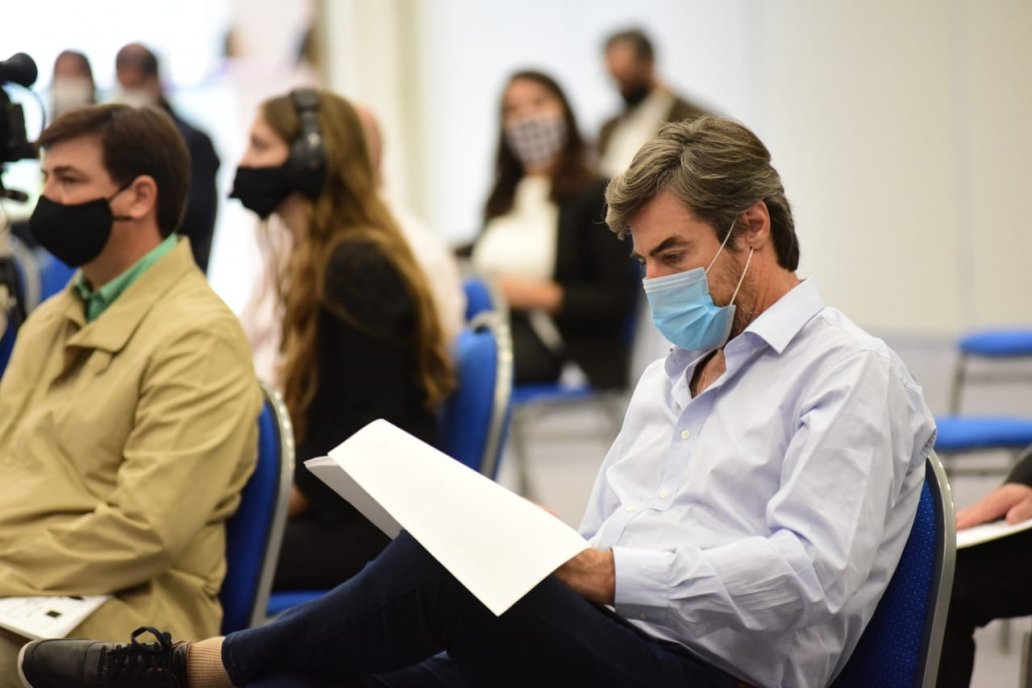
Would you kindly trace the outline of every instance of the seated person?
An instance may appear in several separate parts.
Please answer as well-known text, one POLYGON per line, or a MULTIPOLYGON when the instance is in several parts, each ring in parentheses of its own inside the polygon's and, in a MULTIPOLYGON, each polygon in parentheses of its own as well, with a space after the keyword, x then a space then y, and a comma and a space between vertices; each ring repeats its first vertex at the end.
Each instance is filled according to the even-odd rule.
MULTIPOLYGON (((58 119, 42 133, 44 187, 29 224, 38 242, 62 261, 82 268, 69 286, 33 311, 19 332, 12 359, 0 387, 0 596, 112 594, 112 598, 75 630, 73 636, 116 638, 157 617, 186 637, 202 638, 220 629, 221 611, 217 597, 225 569, 225 522, 236 510, 241 490, 254 467, 261 396, 241 326, 193 263, 189 242, 175 233, 183 215, 189 166, 186 148, 169 117, 156 109, 103 104, 76 109, 58 119)), ((24 639, 6 633, 0 640, 0 685, 18 685, 13 662, 24 639)))
MULTIPOLYGON (((646 370, 635 391, 621 433, 603 462, 581 528, 593 546, 566 562, 501 616, 493 615, 405 532, 358 575, 313 603, 296 608, 269 625, 191 644, 135 642, 117 655, 149 660, 151 669, 135 685, 234 686, 684 686, 827 686, 847 663, 900 558, 915 516, 935 428, 919 388, 891 350, 822 301, 814 284, 795 275, 799 251, 788 201, 766 148, 748 129, 728 119, 707 117, 667 126, 639 152, 628 172, 609 185, 607 222, 616 232, 630 232, 634 253, 645 265, 644 285, 654 320, 676 348, 646 370)), ((100 670, 123 680, 132 674, 112 662, 109 645, 79 641, 42 641, 26 647, 21 665, 28 686, 91 686, 100 670)))
MULTIPOLYGON (((1032 530, 1026 530, 1011 535, 957 551, 953 588, 944 638, 937 685, 946 688, 959 688, 970 686, 975 656, 974 631, 996 619, 1026 616, 1032 614, 1032 590, 1029 585, 1032 563, 1032 530)), ((1032 517, 1032 453, 1014 467, 1002 486, 991 492, 977 503, 957 512, 957 530, 1002 519, 1014 524, 1032 517)))
POLYGON ((626 388, 631 344, 626 332, 636 298, 633 269, 624 246, 607 232, 599 232, 604 212, 604 183, 590 163, 590 150, 581 137, 570 104, 555 80, 541 72, 525 71, 512 75, 503 93, 494 186, 485 205, 484 228, 473 247, 472 262, 479 273, 493 276, 510 309, 516 384, 556 382, 569 362, 576 364, 594 387, 626 388))
POLYGON ((275 213, 292 235, 287 265, 280 267, 273 255, 269 263, 276 279, 282 325, 282 362, 280 380, 294 429, 298 463, 288 519, 273 590, 328 589, 352 576, 389 543, 387 536, 300 464, 326 453, 368 423, 381 417, 432 444, 437 432, 435 409, 452 388, 452 372, 433 298, 421 269, 380 197, 362 126, 352 105, 329 92, 301 89, 265 102, 256 115, 246 151, 237 172, 232 195, 264 219, 275 213))

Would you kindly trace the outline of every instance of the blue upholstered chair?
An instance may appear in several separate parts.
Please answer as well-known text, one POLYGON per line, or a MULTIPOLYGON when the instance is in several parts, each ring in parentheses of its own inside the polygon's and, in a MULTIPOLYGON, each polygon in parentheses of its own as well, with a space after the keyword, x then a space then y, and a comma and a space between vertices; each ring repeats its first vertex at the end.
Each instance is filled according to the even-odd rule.
POLYGON ((1032 360, 1032 329, 992 329, 976 331, 963 336, 958 342, 958 356, 950 397, 950 414, 936 418, 938 429, 936 449, 946 462, 948 472, 952 475, 971 474, 979 475, 997 473, 1007 470, 997 466, 959 467, 949 460, 954 455, 1000 450, 1010 452, 1013 458, 1023 450, 1032 445, 1032 418, 1004 415, 962 414, 963 395, 966 387, 975 384, 1012 383, 1017 380, 1014 372, 1005 366, 992 366, 985 363, 1012 362, 1022 358, 1032 360), (970 371, 970 364, 979 358, 983 364, 980 370, 970 371))
POLYGON ((931 688, 935 686, 952 585, 956 552, 955 518, 951 491, 942 466, 933 452, 927 459, 925 480, 915 521, 898 566, 872 618, 844 669, 832 684, 832 688, 931 688))
MULTIPOLYGON (((441 409, 438 444, 440 450, 492 479, 497 472, 511 414, 512 353, 507 324, 489 309, 476 314, 470 327, 460 333, 455 344, 454 357, 459 385, 441 409)), ((278 591, 269 598, 267 614, 272 617, 294 606, 314 600, 327 592, 322 590, 278 591)))
POLYGON ((258 458, 256 468, 243 490, 240 507, 227 524, 227 571, 220 595, 223 612, 222 630, 224 634, 263 623, 285 525, 294 467, 294 441, 288 413, 278 394, 263 383, 264 404, 259 419, 258 458))
POLYGON ((1013 375, 1009 373, 1000 374, 992 371, 973 372, 969 370, 971 362, 976 359, 998 362, 1023 358, 1032 360, 1032 328, 999 328, 974 331, 961 337, 958 342, 958 356, 951 393, 950 406, 951 414, 958 414, 961 410, 962 396, 966 385, 1013 381, 1013 375))
POLYGON ((23 316, 31 307, 29 296, 37 275, 37 269, 31 254, 22 247, 14 237, 9 237, 11 253, 0 256, 0 284, 3 288, 0 292, 6 298, 0 301, 0 376, 1 378, 12 354, 17 331, 21 324, 23 316))
POLYGON ((491 478, 496 477, 511 415, 512 391, 512 349, 507 324, 494 313, 482 312, 474 318, 471 326, 459 334, 454 353, 458 383, 456 390, 443 406, 440 419, 438 448, 464 464, 491 478))
POLYGON ((468 275, 463 280, 463 288, 466 298, 466 306, 465 319, 467 323, 472 322, 480 313, 503 310, 505 305, 500 306, 504 301, 489 278, 476 275, 468 275))
MULTIPOLYGON (((528 428, 537 418, 562 409, 591 407, 600 410, 614 435, 619 430, 625 405, 622 391, 600 391, 585 381, 572 383, 561 381, 554 383, 514 385, 512 392, 511 444, 517 479, 517 492, 529 498, 533 498, 533 488, 530 480, 527 457, 528 428)), ((470 322, 483 313, 495 313, 501 322, 508 322, 508 305, 489 277, 468 274, 463 284, 467 300, 466 319, 470 322)), ((628 320, 626 335, 629 341, 633 340, 636 314, 632 313, 628 320)))
POLYGON ((0 332, 0 377, 2 377, 13 351, 16 334, 16 328, 9 319, 9 315, 5 313, 0 320, 0 328, 3 328, 0 332))
POLYGON ((75 269, 68 266, 47 252, 40 250, 38 258, 40 278, 39 283, 39 300, 43 301, 63 290, 75 273, 75 269))

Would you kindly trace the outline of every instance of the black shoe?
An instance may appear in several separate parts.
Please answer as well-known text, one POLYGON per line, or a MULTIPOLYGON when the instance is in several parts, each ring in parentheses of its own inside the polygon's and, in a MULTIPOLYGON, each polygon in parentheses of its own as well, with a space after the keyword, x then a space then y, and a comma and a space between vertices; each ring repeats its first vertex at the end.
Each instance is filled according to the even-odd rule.
POLYGON ((24 646, 20 651, 18 663, 19 675, 26 688, 95 688, 119 686, 145 688, 187 688, 186 668, 188 645, 182 642, 173 644, 170 635, 145 626, 133 632, 130 645, 120 645, 84 640, 36 640, 24 646), (146 632, 151 633, 159 642, 147 644, 137 642, 137 637, 146 632))

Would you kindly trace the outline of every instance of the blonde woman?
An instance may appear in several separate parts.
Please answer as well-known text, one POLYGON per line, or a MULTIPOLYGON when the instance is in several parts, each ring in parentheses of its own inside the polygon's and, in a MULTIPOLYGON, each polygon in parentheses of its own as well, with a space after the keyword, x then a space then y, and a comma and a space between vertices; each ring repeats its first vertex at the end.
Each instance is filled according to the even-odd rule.
POLYGON ((429 288, 393 218, 380 200, 362 126, 352 105, 329 92, 301 89, 265 102, 257 112, 231 194, 263 219, 275 213, 290 232, 293 246, 285 265, 272 262, 282 318, 282 346, 279 379, 295 430, 298 464, 287 529, 273 589, 329 588, 351 576, 388 543, 386 536, 300 465, 303 460, 326 453, 368 422, 382 417, 431 443, 436 439, 435 410, 453 386, 452 372, 429 288))

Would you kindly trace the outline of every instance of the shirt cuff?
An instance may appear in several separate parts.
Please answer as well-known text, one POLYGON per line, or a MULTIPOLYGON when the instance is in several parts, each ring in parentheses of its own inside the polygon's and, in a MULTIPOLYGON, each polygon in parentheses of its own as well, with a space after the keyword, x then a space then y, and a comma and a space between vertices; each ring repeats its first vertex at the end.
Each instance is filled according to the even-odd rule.
POLYGON ((674 556, 672 552, 614 547, 613 551, 615 570, 615 586, 614 601, 617 612, 623 607, 638 609, 642 607, 656 607, 663 608, 669 606, 669 597, 668 580, 674 556))

